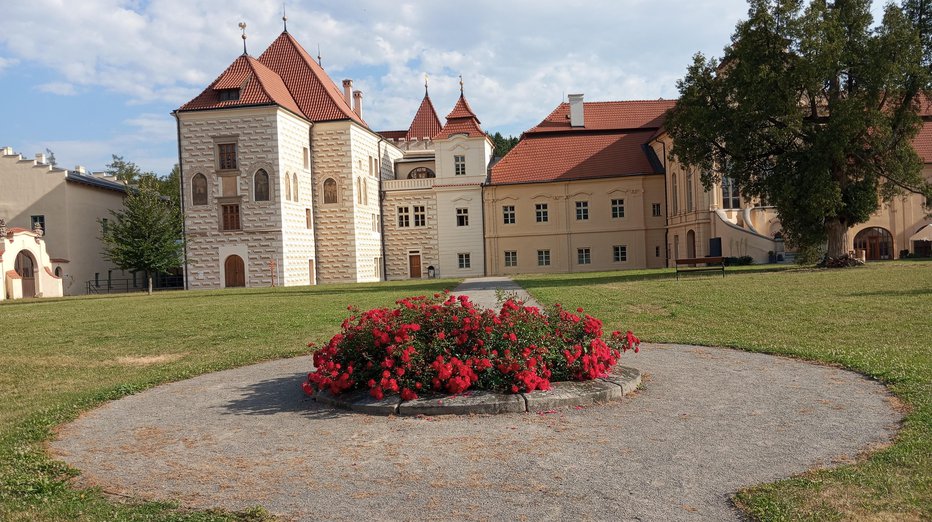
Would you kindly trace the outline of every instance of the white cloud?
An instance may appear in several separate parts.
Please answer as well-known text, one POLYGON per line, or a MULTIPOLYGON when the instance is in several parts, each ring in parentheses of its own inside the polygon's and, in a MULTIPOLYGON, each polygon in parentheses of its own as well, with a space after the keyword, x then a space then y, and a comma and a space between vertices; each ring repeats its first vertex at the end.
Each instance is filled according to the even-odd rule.
POLYGON ((7 68, 12 67, 18 64, 19 62, 18 60, 10 58, 5 58, 0 55, 0 74, 7 68))
POLYGON ((73 84, 64 82, 50 82, 37 86, 40 91, 63 96, 72 96, 78 94, 73 84))

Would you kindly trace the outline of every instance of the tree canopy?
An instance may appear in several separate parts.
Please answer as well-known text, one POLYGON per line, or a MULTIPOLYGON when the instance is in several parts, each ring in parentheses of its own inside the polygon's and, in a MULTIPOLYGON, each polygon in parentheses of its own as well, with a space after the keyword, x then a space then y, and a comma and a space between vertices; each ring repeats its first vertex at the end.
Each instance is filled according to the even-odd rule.
POLYGON ((489 134, 490 139, 493 141, 494 147, 494 157, 504 157, 519 141, 519 137, 511 136, 505 137, 499 131, 493 134, 489 134))
POLYGON ((148 277, 148 292, 152 292, 152 274, 166 271, 179 266, 182 261, 182 221, 179 207, 159 193, 155 183, 150 178, 143 178, 136 190, 130 190, 124 201, 124 208, 119 211, 110 211, 113 219, 105 224, 101 221, 104 256, 120 269, 146 272, 148 277))
POLYGON ((923 125, 922 113, 932 114, 929 107, 932 4, 930 0, 906 0, 902 6, 887 5, 881 25, 874 27, 869 0, 805 1, 799 0, 751 0, 748 19, 739 23, 722 59, 709 59, 698 53, 683 79, 678 82, 681 98, 665 122, 673 143, 672 155, 681 163, 699 169, 706 188, 728 176, 746 197, 761 197, 776 207, 787 239, 801 248, 827 242, 829 257, 844 256, 844 235, 849 227, 866 221, 882 200, 907 191, 932 195, 929 182, 921 177, 922 163, 911 143, 923 125))

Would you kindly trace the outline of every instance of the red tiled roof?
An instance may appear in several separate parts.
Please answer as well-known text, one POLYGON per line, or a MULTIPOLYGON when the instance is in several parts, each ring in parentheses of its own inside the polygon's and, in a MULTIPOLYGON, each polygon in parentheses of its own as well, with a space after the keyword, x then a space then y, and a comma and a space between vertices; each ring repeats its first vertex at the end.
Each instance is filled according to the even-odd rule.
POLYGON ((441 123, 429 96, 426 93, 419 107, 405 136, 406 140, 419 140, 425 138, 430 138, 440 133, 442 128, 441 123))
POLYGON ((385 139, 394 140, 406 139, 408 131, 404 130, 393 130, 391 131, 378 131, 378 134, 385 138, 385 139))
POLYGON ((932 163, 932 122, 926 121, 913 141, 913 147, 925 164, 932 163))
POLYGON ((451 112, 447 115, 447 119, 471 118, 476 119, 477 123, 481 123, 462 93, 451 112))
POLYGON ((653 132, 653 129, 626 133, 605 132, 599 133, 526 134, 516 147, 492 168, 491 184, 505 184, 562 181, 651 174, 659 173, 649 159, 644 147, 653 132))
POLYGON ((276 104, 300 115, 301 111, 280 77, 274 72, 255 59, 247 55, 241 55, 206 89, 198 96, 181 107, 178 111, 199 110, 243 106, 276 104), (220 101, 220 89, 240 89, 239 100, 220 101))
POLYGON ((323 69, 290 34, 284 32, 259 56, 259 61, 279 75, 306 117, 313 122, 350 119, 362 125, 367 126, 363 119, 356 114, 344 98, 343 94, 323 69))
POLYGON ((434 139, 445 139, 457 134, 465 134, 471 137, 482 137, 487 135, 480 127, 480 122, 466 100, 462 93, 453 109, 447 116, 447 121, 438 134, 434 136, 434 139))
POLYGON ((569 116, 569 103, 562 103, 537 126, 527 131, 529 133, 564 131, 622 130, 649 128, 655 129, 661 126, 666 112, 675 105, 676 100, 649 100, 641 101, 584 102, 584 127, 571 127, 569 116))

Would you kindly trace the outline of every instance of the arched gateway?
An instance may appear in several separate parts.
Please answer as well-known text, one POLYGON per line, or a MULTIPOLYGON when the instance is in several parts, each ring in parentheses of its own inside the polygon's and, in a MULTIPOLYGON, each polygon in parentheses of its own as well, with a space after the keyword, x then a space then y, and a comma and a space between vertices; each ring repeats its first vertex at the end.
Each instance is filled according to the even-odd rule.
POLYGON ((21 228, 7 228, 4 220, 0 218, 0 276, 2 280, 0 287, 0 300, 36 297, 59 297, 63 295, 62 279, 54 274, 40 227, 32 231, 21 228))

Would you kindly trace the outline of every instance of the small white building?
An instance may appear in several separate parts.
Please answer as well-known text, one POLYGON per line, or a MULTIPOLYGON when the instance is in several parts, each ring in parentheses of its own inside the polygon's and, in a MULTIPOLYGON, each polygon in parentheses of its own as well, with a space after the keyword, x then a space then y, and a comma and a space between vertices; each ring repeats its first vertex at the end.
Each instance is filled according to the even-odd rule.
POLYGON ((62 278, 53 271, 52 263, 42 236, 42 230, 38 225, 32 231, 21 228, 8 228, 4 220, 0 218, 0 273, 3 283, 0 287, 0 300, 36 297, 61 297, 63 293, 62 278))

